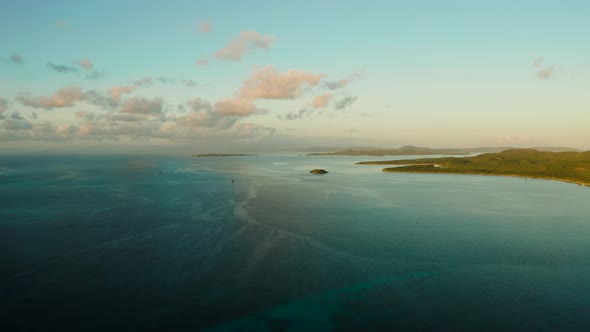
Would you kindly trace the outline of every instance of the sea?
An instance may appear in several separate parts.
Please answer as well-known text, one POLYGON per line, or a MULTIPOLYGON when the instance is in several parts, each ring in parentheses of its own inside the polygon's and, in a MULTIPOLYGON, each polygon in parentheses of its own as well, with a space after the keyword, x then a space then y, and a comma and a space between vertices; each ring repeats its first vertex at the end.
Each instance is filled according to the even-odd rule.
POLYGON ((384 173, 379 165, 355 165, 366 160, 416 158, 412 156, 388 157, 312 156, 294 153, 249 156, 199 158, 177 155, 0 155, 0 331, 590 331, 590 188, 568 183, 524 178, 460 175, 384 173), (308 172, 316 167, 326 169, 330 174, 315 175, 308 172))

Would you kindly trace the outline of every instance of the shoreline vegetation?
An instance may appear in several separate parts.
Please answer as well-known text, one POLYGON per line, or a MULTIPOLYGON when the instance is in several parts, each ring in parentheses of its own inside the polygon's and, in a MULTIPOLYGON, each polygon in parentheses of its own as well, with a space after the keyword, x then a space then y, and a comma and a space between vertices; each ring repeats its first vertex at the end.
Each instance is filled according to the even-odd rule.
POLYGON ((590 187, 590 151, 582 152, 548 152, 529 149, 511 149, 497 153, 488 153, 470 157, 457 157, 427 158, 408 160, 374 161, 356 163, 362 165, 397 165, 393 167, 384 168, 382 172, 430 173, 435 174, 455 174, 503 176, 561 181, 590 187))
POLYGON ((212 153, 208 154, 199 154, 191 156, 193 157, 226 157, 245 156, 259 156, 256 154, 223 154, 215 153, 212 153))
MULTIPOLYGON (((314 152, 306 154, 308 156, 387 156, 410 155, 454 155, 456 156, 483 153, 498 153, 506 150, 515 149, 510 147, 486 147, 464 148, 453 148, 437 149, 407 145, 403 147, 390 149, 374 148, 351 148, 338 150, 334 152, 314 152)), ((537 147, 532 149, 540 151, 557 152, 579 152, 578 150, 565 147, 537 147)))

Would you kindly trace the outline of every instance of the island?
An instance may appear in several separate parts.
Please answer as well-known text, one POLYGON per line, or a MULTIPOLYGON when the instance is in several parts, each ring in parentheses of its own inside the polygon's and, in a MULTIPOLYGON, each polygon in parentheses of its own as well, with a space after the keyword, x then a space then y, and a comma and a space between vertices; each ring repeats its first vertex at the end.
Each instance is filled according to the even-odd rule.
POLYGON ((395 167, 384 168, 383 172, 402 172, 485 175, 509 176, 563 181, 590 186, 590 151, 582 152, 549 152, 530 149, 511 149, 497 153, 486 153, 471 157, 457 157, 427 158, 407 160, 375 161, 356 163, 362 165, 400 165, 395 167))
POLYGON ((208 154, 199 154, 191 156, 193 157, 226 157, 245 156, 258 156, 255 154, 223 154, 215 153, 212 153, 208 154))
POLYGON ((325 174, 329 173, 329 172, 323 169, 314 169, 309 172, 312 174, 325 174))
MULTIPOLYGON (((410 155, 468 155, 480 153, 489 153, 500 152, 505 150, 514 149, 510 147, 486 147, 464 148, 450 148, 436 149, 424 147, 418 147, 410 145, 407 145, 400 148, 392 148, 388 149, 380 148, 352 148, 342 149, 332 152, 316 152, 308 153, 307 156, 387 156, 410 155)), ((563 152, 579 152, 576 149, 564 147, 535 147, 534 149, 540 151, 563 152)), ((314 150, 318 150, 320 148, 313 148, 314 150)))

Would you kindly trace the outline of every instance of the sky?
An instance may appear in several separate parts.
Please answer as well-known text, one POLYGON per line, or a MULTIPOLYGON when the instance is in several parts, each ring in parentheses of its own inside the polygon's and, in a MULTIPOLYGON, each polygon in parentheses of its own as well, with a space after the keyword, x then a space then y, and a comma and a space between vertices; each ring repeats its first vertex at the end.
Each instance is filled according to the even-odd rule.
POLYGON ((590 1, 426 1, 158 1, 16 1, 0 0, 0 151, 156 152, 177 151, 211 152, 300 149, 321 146, 339 147, 356 146, 391 147, 410 145, 437 147, 520 146, 565 146, 590 150, 590 1))

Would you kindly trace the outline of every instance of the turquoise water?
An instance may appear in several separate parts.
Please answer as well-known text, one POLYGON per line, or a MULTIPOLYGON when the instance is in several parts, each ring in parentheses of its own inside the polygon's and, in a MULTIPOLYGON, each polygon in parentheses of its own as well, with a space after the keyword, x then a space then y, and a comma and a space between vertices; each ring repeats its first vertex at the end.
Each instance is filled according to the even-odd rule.
POLYGON ((294 155, 264 155, 255 157, 198 158, 158 156, 0 156, 0 275, 1 321, 12 330, 101 330, 264 331, 401 330, 590 331, 590 217, 590 189, 567 183, 499 177, 387 173, 380 172, 381 167, 353 164, 373 157, 309 157, 294 155), (312 168, 325 168, 331 173, 321 176, 308 174, 312 168))

